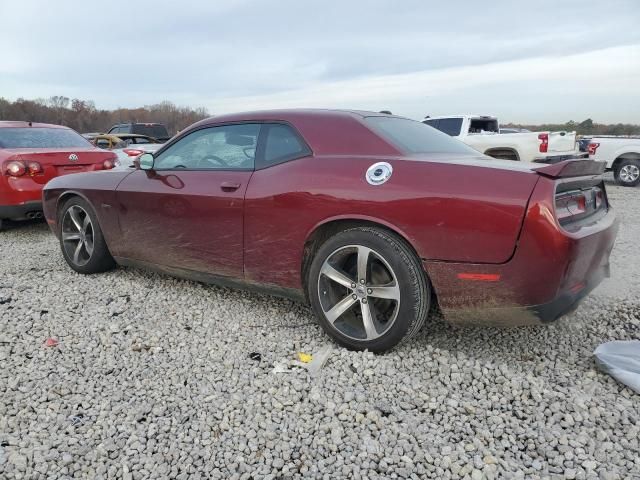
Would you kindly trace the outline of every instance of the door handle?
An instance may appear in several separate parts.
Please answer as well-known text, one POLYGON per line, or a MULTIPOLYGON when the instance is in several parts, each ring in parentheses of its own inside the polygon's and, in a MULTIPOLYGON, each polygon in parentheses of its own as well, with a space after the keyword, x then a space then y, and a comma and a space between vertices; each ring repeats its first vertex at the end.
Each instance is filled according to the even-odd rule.
POLYGON ((242 185, 238 182, 222 182, 220 186, 223 191, 229 191, 229 192, 237 190, 242 185))

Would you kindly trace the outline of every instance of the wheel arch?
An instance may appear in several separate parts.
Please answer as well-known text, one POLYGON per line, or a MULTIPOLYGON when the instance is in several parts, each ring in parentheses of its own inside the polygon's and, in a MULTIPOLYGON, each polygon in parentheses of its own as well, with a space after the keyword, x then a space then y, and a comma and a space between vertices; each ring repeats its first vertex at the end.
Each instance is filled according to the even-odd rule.
POLYGON ((622 161, 629 159, 640 160, 640 150, 636 151, 628 151, 621 153, 619 153, 615 159, 612 164, 612 169, 615 171, 618 167, 622 161))
MULTIPOLYGON (((359 215, 348 215, 343 216, 328 218, 317 224, 307 233, 303 248, 301 266, 301 282, 305 298, 307 295, 307 280, 309 269, 313 260, 315 253, 324 242, 333 235, 348 229, 358 227, 376 227, 391 233, 401 239, 415 255, 419 262, 421 263, 424 274, 429 278, 429 274, 425 267, 421 256, 416 249, 406 233, 389 222, 380 219, 359 215)), ((435 293, 432 284, 432 291, 435 293)))
POLYGON ((68 190, 60 194, 57 199, 55 208, 56 216, 56 223, 60 222, 59 221, 60 212, 64 204, 71 198, 76 196, 81 198, 91 205, 94 209, 95 212, 96 210, 92 203, 87 196, 78 191, 74 190, 68 190))
POLYGON ((485 155, 493 157, 492 153, 493 154, 499 153, 510 154, 514 156, 516 161, 520 161, 520 156, 516 148, 508 147, 493 147, 488 149, 484 153, 485 155))

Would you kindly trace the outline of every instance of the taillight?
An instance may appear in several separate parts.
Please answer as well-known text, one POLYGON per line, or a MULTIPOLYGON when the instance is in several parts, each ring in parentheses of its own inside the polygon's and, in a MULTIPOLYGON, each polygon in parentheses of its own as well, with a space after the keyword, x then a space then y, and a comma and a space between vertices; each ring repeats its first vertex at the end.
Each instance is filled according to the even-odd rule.
POLYGON ((599 186, 585 188, 561 192, 555 195, 555 210, 556 216, 561 225, 585 218, 602 209, 606 203, 604 191, 599 186))
POLYGON ((6 163, 4 167, 4 174, 14 177, 18 177, 22 176, 26 173, 27 169, 26 165, 21 161, 11 161, 6 163))
POLYGON ((574 191, 572 192, 566 192, 556 197, 555 201, 556 209, 556 215, 561 224, 566 219, 586 212, 586 195, 581 191, 574 191))
POLYGON ((600 145, 599 143, 589 143, 588 148, 588 154, 591 155, 595 155, 597 150, 600 145))
POLYGON ((600 208, 602 206, 605 199, 604 197, 604 193, 601 189, 597 188, 595 195, 595 206, 596 210, 600 208))
POLYGON ((105 160, 103 163, 103 168, 106 170, 114 168, 114 164, 112 160, 105 160))
POLYGON ((549 135, 546 133, 542 133, 538 135, 538 138, 541 142, 539 146, 539 152, 543 153, 547 153, 548 151, 549 135))
POLYGON ((123 152, 127 154, 127 155, 131 157, 135 157, 144 153, 144 151, 143 150, 135 149, 123 149, 123 152))
POLYGON ((30 175, 33 175, 38 174, 43 172, 43 168, 40 163, 39 163, 35 161, 28 161, 27 164, 27 168, 30 175))

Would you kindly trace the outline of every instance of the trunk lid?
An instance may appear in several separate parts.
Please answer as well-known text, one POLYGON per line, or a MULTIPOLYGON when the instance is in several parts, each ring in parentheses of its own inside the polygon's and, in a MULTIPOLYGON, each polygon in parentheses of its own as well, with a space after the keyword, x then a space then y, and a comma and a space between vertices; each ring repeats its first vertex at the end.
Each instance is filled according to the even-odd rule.
POLYGON ((576 132, 571 132, 558 131, 556 132, 549 132, 549 142, 548 153, 564 153, 571 152, 577 150, 576 143, 576 132))

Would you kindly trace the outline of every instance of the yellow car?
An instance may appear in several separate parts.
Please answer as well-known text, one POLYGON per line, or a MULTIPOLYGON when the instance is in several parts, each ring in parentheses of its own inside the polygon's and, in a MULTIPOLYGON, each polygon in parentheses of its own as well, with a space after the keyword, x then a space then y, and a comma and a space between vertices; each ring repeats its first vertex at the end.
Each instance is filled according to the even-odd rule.
POLYGON ((122 148, 133 145, 144 144, 152 144, 163 143, 152 137, 136 134, 120 134, 116 135, 112 134, 100 134, 92 137, 89 141, 99 148, 112 150, 113 149, 122 148))

